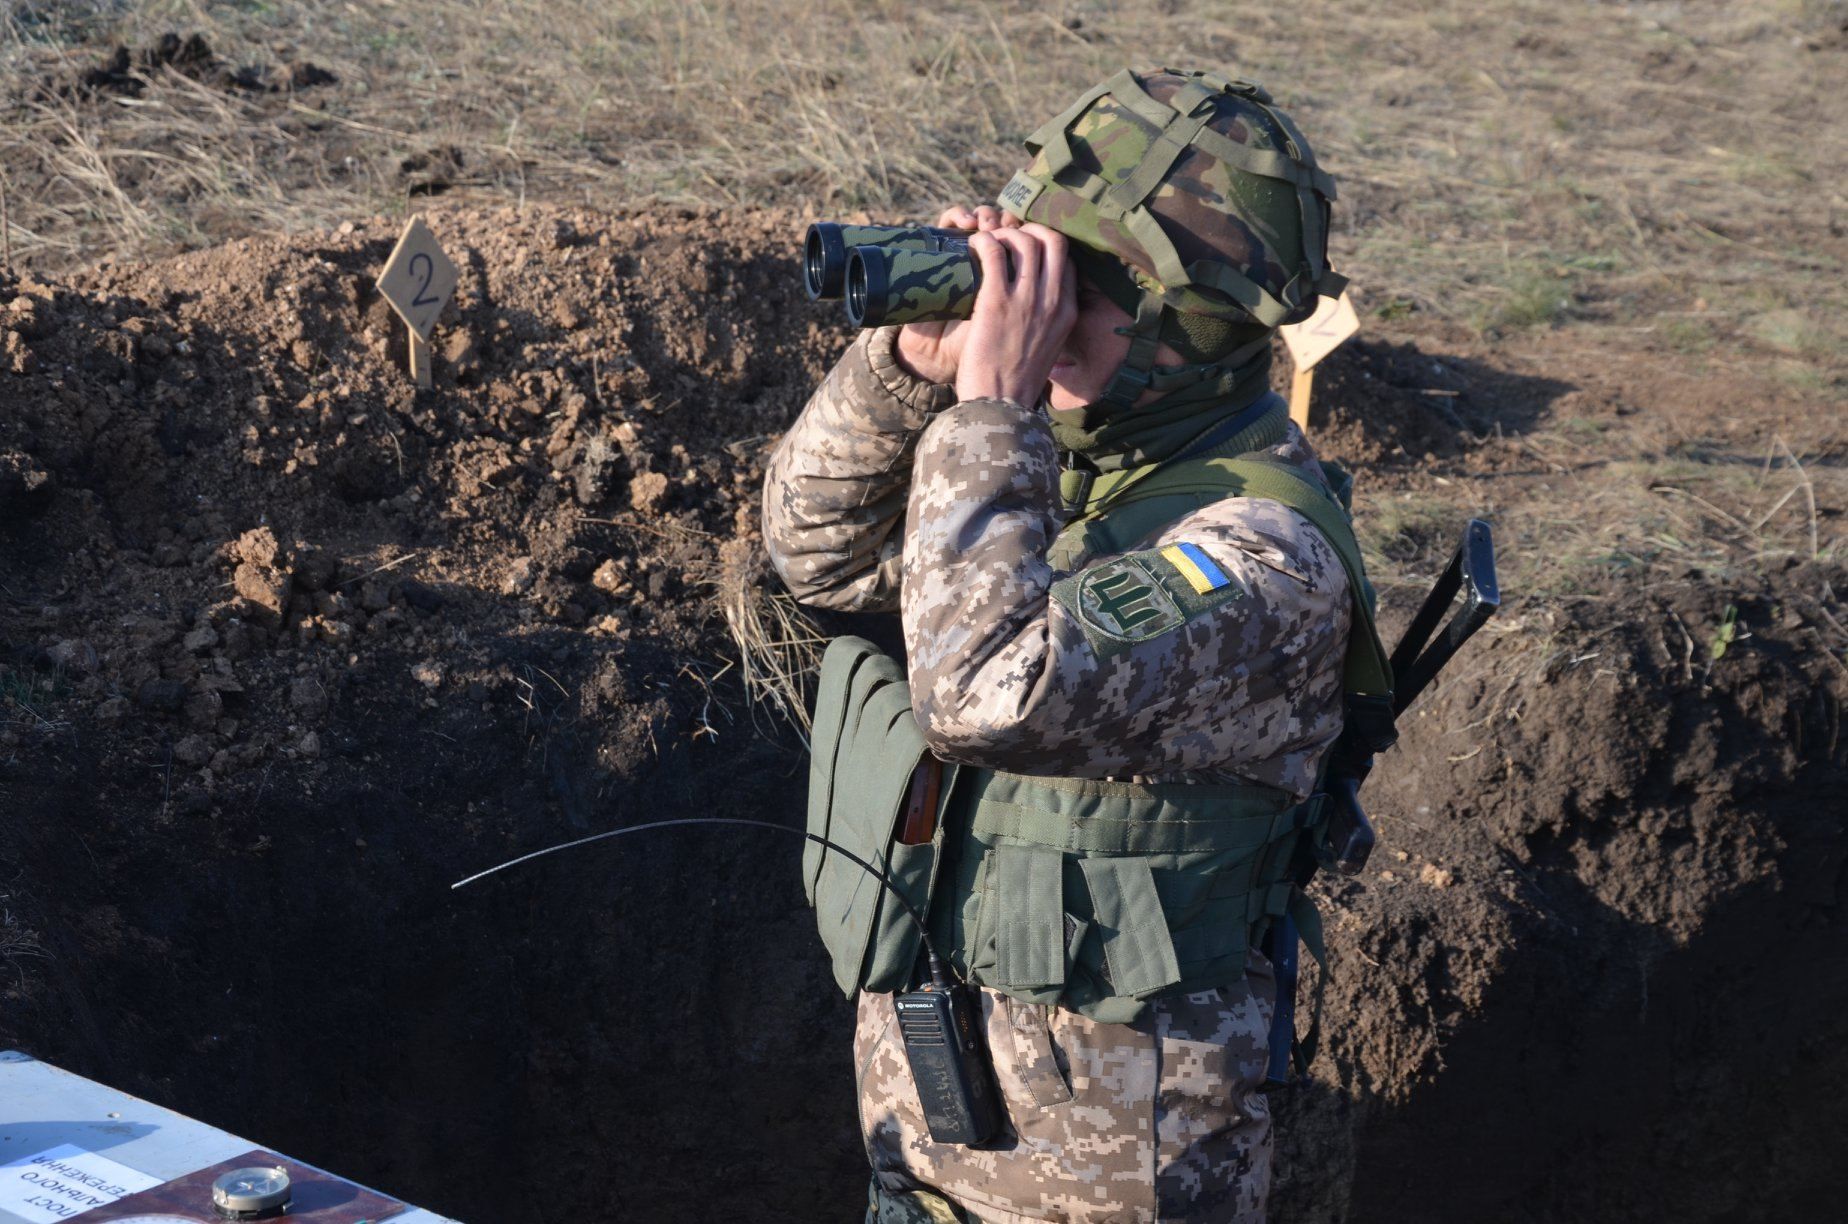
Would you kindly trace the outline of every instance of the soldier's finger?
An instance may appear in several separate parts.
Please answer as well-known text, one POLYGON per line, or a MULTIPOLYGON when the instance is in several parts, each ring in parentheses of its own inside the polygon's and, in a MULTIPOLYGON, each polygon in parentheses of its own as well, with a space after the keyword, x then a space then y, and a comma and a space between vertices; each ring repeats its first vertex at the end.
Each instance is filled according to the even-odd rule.
POLYGON ((987 231, 1002 227, 1005 215, 996 207, 992 205, 981 205, 974 210, 975 221, 980 230, 987 231))
POLYGON ((1039 277, 1042 260, 1041 243, 1025 229, 1007 228, 991 231, 989 236, 1004 246, 1012 258, 1012 288, 1017 291, 1026 291, 1037 299, 1040 289, 1039 277))
POLYGON ((972 230, 977 228, 977 218, 975 212, 964 206, 952 206, 941 213, 935 224, 939 228, 967 229, 972 230))
POLYGON ((1045 301, 1057 304, 1070 265, 1068 239, 1062 234, 1038 223, 1031 223, 1023 227, 1023 232, 1037 239, 1041 247, 1041 286, 1045 301))
POLYGON ((981 275, 981 283, 974 308, 979 312, 992 309, 1005 300, 1008 292, 1008 250, 994 234, 984 232, 973 234, 969 240, 969 250, 977 260, 981 275))

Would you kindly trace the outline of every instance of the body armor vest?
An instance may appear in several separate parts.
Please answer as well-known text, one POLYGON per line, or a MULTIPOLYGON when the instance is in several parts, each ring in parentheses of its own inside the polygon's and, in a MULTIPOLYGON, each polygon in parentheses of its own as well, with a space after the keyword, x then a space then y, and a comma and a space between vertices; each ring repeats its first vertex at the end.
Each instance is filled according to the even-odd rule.
MULTIPOLYGON (((1301 840, 1319 832, 1325 804, 1319 794, 1300 804, 1287 792, 1256 784, 1132 783, 1027 775, 946 764, 934 839, 923 845, 898 845, 893 827, 924 749, 899 666, 860 638, 842 638, 827 651, 814 719, 809 831, 883 866, 889 882, 930 918, 934 943, 964 978, 1032 1003, 1057 1003, 1104 1022, 1129 1022, 1155 995, 1215 988, 1242 976, 1249 949, 1272 918, 1290 911, 1319 953, 1319 923, 1294 884, 1301 840)), ((1270 416, 1202 455, 1113 473, 1090 488, 1085 506, 1060 535, 1048 557, 1057 570, 1075 570, 1093 557, 1131 550, 1193 509, 1226 496, 1253 495, 1280 501, 1309 518, 1343 560, 1355 612, 1344 677, 1349 694, 1385 693, 1389 674, 1373 622, 1371 594, 1341 496, 1346 484, 1334 468, 1333 491, 1297 468, 1248 453, 1281 437, 1282 421, 1270 416)), ((805 881, 842 990, 902 990, 908 985, 919 948, 915 927, 877 880, 813 844, 805 856, 805 881)))

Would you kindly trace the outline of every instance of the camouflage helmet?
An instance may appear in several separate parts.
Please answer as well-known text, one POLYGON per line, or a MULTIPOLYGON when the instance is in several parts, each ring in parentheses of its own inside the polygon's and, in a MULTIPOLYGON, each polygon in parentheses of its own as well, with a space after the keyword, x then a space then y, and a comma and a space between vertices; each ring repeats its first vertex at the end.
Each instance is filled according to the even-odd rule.
POLYGON ((1230 362, 1250 362, 1275 327, 1309 317, 1319 295, 1338 296, 1346 282, 1327 267, 1326 244, 1334 182, 1317 165, 1307 141, 1261 87, 1211 74, 1163 69, 1141 75, 1125 70, 1096 87, 1026 140, 1034 160, 999 193, 1001 207, 1022 220, 1039 222, 1068 236, 1079 268, 1097 288, 1137 320, 1129 358, 1107 397, 1127 407, 1148 386, 1171 390, 1198 382, 1230 362), (1152 356, 1162 341, 1196 365, 1158 378, 1152 356))

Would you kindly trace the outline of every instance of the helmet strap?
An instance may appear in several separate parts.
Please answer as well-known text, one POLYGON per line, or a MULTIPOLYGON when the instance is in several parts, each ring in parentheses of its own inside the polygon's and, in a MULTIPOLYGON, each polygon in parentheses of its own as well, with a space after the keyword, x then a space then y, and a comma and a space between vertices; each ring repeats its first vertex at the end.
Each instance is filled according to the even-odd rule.
POLYGON ((1163 313, 1166 308, 1159 295, 1145 290, 1141 296, 1134 321, 1129 328, 1116 328, 1118 334, 1130 336, 1130 345, 1124 360, 1117 369, 1099 402, 1117 414, 1129 411, 1152 384, 1156 369, 1156 356, 1161 344, 1160 335, 1163 313))

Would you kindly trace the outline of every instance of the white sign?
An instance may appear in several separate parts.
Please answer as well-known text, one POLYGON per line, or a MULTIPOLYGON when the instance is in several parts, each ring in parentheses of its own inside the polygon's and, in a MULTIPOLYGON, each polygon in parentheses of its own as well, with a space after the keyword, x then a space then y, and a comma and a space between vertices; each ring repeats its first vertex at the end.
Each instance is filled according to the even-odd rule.
POLYGON ((94 1208, 110 1204, 127 1195, 161 1185, 164 1179, 153 1177, 72 1144, 64 1144, 0 1165, 0 1210, 30 1221, 60 1221, 74 1218, 94 1208))
POLYGON ((419 340, 427 342, 438 316, 456 288, 459 273, 421 217, 417 215, 408 223, 378 279, 377 288, 419 340))
POLYGON ((1321 297, 1315 314, 1301 324, 1285 326, 1280 329, 1297 371, 1306 372, 1358 331, 1359 322, 1349 294, 1344 291, 1337 301, 1321 297))

